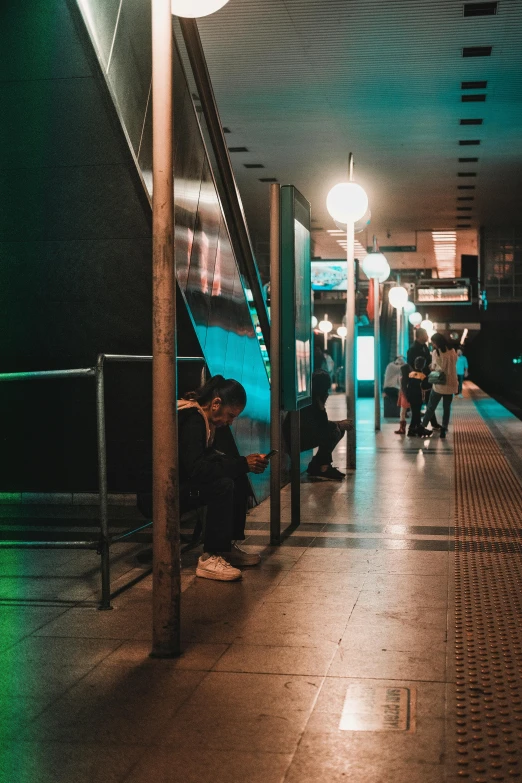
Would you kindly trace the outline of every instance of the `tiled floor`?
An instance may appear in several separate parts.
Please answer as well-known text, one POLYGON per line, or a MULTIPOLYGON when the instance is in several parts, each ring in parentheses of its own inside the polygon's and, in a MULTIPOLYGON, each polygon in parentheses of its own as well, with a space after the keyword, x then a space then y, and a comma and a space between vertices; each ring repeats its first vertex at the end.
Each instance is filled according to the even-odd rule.
MULTIPOLYGON (((103 613, 96 610, 96 560, 93 553, 0 551, 0 783, 168 783, 404 783, 441 783, 444 779, 444 719, 453 675, 447 641, 451 591, 453 504, 453 447, 450 429, 448 440, 415 441, 395 435, 396 422, 385 422, 381 433, 375 434, 371 422, 372 400, 359 403, 358 470, 341 484, 302 483, 302 525, 277 549, 268 548, 268 502, 249 514, 247 545, 262 552, 262 566, 245 571, 241 583, 215 583, 194 577, 195 555, 188 555, 184 566, 183 623, 184 656, 177 660, 150 660, 151 582, 148 577, 115 599, 115 610, 103 613), (358 683, 370 690, 387 686, 410 695, 408 730, 373 730, 339 729, 346 693, 358 683)), ((134 546, 120 549, 115 576, 132 577, 134 546)), ((342 418, 342 398, 331 398, 330 416, 342 418)), ((283 491, 283 518, 289 522, 289 491, 283 491)), ((339 467, 343 466, 342 443, 335 457, 339 467)), ((472 405, 470 400, 457 400, 454 405, 472 405)))

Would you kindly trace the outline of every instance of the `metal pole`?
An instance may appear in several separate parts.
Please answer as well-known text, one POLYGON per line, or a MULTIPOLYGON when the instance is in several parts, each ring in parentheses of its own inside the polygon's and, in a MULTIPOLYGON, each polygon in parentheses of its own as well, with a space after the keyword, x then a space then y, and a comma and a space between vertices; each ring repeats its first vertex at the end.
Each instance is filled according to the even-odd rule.
POLYGON ((300 460, 300 414, 298 410, 289 412, 290 419, 291 459, 291 524, 293 528, 300 524, 300 483, 301 479, 300 460))
MULTIPOLYGON (((347 288, 346 311, 346 327, 347 331, 346 342, 345 381, 347 418, 353 420, 355 425, 356 403, 355 330, 355 298, 354 275, 354 225, 352 221, 348 221, 347 226, 347 288)), ((351 469, 356 467, 356 426, 347 432, 347 451, 346 468, 351 469)))
POLYGON ((380 364, 380 287, 378 278, 373 278, 371 282, 374 287, 374 394, 375 430, 378 431, 381 429, 381 397, 380 364))
POLYGON ((108 502, 106 440, 104 393, 104 356, 99 354, 96 369, 96 402, 97 424, 97 441, 99 488, 100 524, 100 534, 99 553, 101 557, 101 580, 102 584, 100 610, 111 610, 110 577, 110 548, 108 522, 108 502))
POLYGON ((180 654, 180 597, 181 593, 177 415, 176 406, 177 377, 176 372, 176 289, 173 160, 173 143, 172 24, 170 0, 152 0, 152 96, 153 162, 153 382, 153 515, 154 525, 153 548, 153 645, 151 654, 155 657, 172 657, 180 654))
POLYGON ((270 373, 271 377, 270 388, 270 438, 271 450, 278 450, 270 462, 270 544, 274 546, 280 544, 281 499, 280 495, 281 481, 281 379, 280 356, 281 308, 280 293, 280 186, 273 183, 270 187, 270 373))
POLYGON ((402 352, 402 308, 397 308, 396 311, 397 336, 396 347, 396 355, 400 355, 402 352))

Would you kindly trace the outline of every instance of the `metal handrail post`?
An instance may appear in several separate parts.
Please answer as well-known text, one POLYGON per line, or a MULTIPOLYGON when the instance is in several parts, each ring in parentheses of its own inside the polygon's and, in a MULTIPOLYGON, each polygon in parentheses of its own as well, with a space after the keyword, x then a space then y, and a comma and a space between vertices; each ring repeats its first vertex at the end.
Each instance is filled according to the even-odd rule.
POLYGON ((96 399, 97 433, 98 470, 99 482, 100 531, 99 553, 101 557, 101 580, 102 584, 100 610, 111 610, 110 571, 110 548, 108 516, 107 461, 104 392, 104 355, 100 354, 97 359, 96 372, 96 399))

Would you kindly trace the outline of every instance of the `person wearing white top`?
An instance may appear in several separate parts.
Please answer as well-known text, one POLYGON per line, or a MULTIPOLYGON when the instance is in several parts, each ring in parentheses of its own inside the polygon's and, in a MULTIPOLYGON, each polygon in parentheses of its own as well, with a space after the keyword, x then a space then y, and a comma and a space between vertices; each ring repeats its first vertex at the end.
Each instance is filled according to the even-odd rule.
POLYGON ((457 355, 454 349, 450 347, 444 336, 439 333, 434 333, 431 338, 433 349, 431 370, 442 372, 445 376, 444 383, 433 383, 426 411, 421 424, 426 427, 441 400, 443 401, 443 416, 440 437, 445 438, 449 423, 451 406, 453 396, 458 390, 458 383, 456 367, 457 355))
POLYGON ((463 354, 462 349, 457 349, 457 356, 456 369, 458 381, 458 396, 462 398, 462 390, 464 378, 468 376, 468 362, 467 358, 463 354))

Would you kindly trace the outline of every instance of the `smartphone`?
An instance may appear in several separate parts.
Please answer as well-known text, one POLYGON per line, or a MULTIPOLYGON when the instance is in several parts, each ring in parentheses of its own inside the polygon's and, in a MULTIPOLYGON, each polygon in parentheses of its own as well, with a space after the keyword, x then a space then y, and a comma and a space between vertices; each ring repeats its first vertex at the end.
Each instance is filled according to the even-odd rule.
POLYGON ((270 452, 265 455, 265 459, 269 459, 277 453, 278 453, 278 450, 271 450, 270 452))

